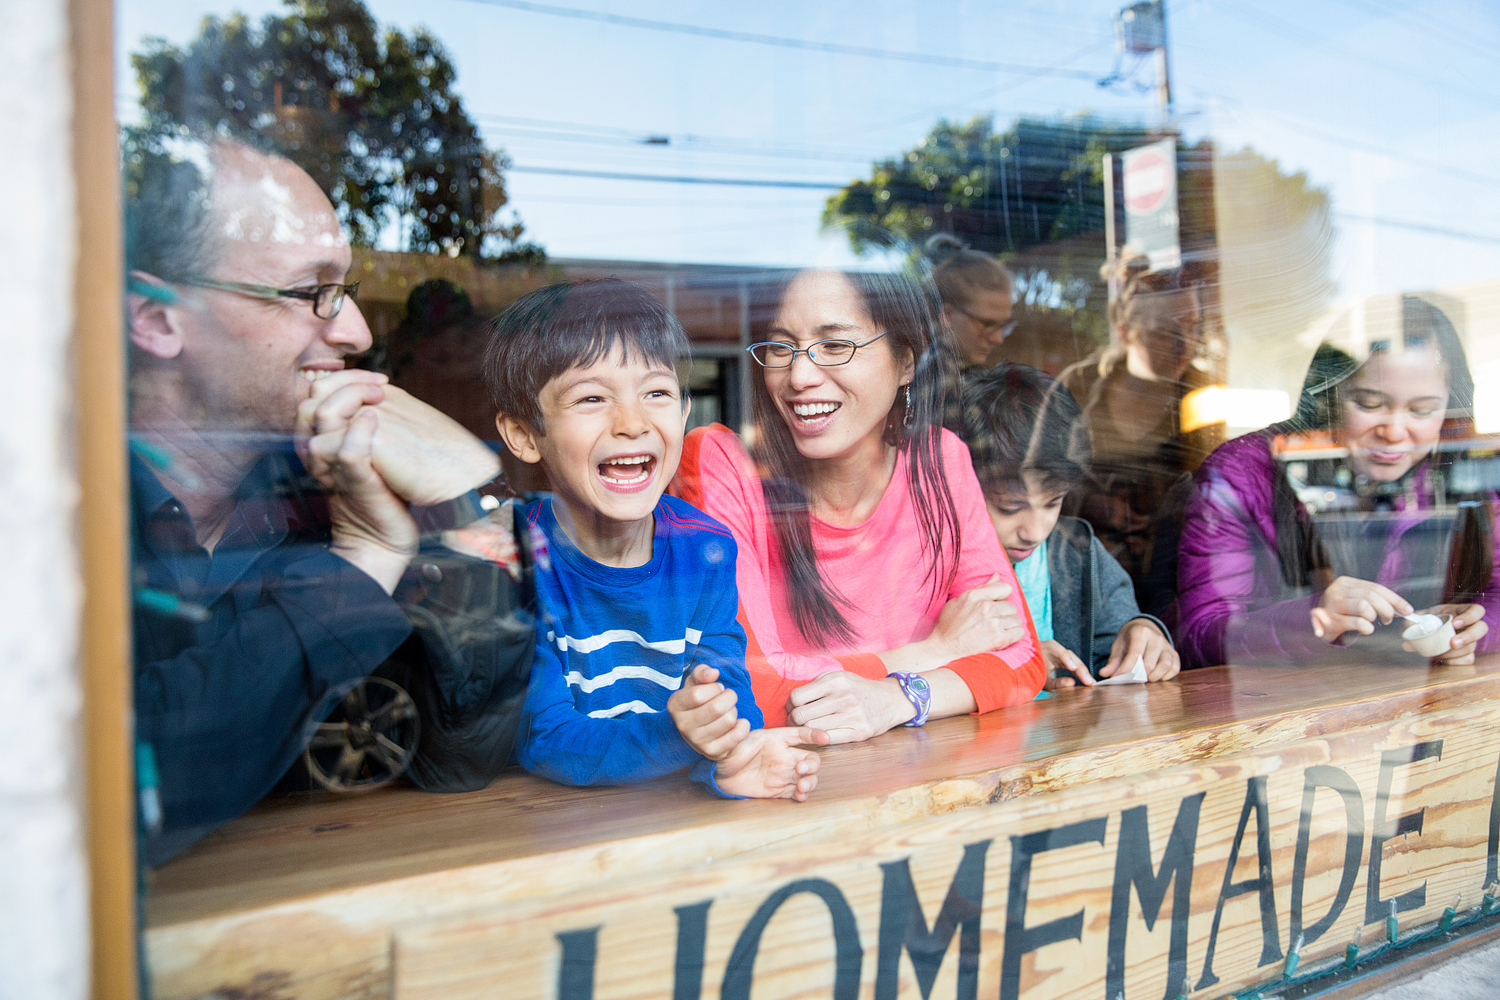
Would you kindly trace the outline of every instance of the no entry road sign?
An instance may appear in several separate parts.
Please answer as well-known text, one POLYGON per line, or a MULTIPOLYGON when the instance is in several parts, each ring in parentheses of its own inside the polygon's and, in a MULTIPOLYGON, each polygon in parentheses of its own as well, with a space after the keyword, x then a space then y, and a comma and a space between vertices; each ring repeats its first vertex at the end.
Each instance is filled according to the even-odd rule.
POLYGON ((1153 270, 1176 267, 1181 265, 1176 188, 1175 140, 1167 139, 1126 151, 1122 156, 1124 200, 1127 244, 1146 255, 1153 270))

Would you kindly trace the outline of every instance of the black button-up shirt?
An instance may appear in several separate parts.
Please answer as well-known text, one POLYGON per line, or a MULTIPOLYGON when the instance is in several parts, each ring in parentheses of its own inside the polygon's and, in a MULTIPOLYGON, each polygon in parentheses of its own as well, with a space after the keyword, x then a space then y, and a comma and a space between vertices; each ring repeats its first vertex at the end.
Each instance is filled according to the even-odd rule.
POLYGON ((136 737, 152 749, 157 763, 163 819, 161 830, 145 841, 146 861, 157 864, 216 826, 240 814, 268 792, 301 753, 313 729, 355 682, 376 670, 407 638, 412 628, 402 608, 366 573, 330 552, 321 499, 293 453, 266 454, 240 485, 228 524, 211 554, 199 544, 190 514, 145 464, 132 454, 133 561, 136 737))

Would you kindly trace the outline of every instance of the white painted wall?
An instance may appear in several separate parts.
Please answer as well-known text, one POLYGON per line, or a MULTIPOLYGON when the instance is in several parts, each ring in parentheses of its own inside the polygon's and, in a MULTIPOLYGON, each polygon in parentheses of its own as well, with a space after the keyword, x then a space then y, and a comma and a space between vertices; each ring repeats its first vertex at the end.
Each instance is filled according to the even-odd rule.
POLYGON ((67 4, 61 0, 0 0, 0 112, 5 150, 0 162, 0 359, 6 373, 0 395, 0 999, 9 1000, 82 1000, 89 988, 88 890, 84 835, 78 636, 81 590, 75 528, 77 489, 72 441, 70 347, 73 323, 74 195, 71 178, 71 90, 69 74, 67 4))

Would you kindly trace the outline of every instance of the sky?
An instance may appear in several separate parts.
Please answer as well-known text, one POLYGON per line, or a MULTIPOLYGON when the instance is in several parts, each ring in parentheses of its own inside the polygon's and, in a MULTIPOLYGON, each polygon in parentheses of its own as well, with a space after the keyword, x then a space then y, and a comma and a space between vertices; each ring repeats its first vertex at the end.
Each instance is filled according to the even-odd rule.
MULTIPOLYGON (((458 70, 457 90, 487 139, 512 159, 508 190, 529 234, 554 256, 740 264, 847 265, 856 261, 843 235, 820 233, 819 218, 829 188, 868 174, 871 162, 912 148, 937 120, 992 114, 1001 129, 1019 115, 1067 115, 1085 111, 1132 121, 1160 120, 1151 94, 1128 83, 1101 88, 1096 80, 1118 70, 1149 82, 1152 67, 1115 54, 1113 20, 1118 2, 985 2, 981 0, 767 0, 745 5, 661 0, 561 0, 547 4, 494 0, 369 0, 379 22, 407 30, 423 24, 444 42, 458 70), (805 186, 735 186, 642 181, 534 172, 559 170, 762 181, 805 186)), ((1407 0, 1169 0, 1170 65, 1176 121, 1190 138, 1210 137, 1223 149, 1253 148, 1330 193, 1337 230, 1332 267, 1338 298, 1460 284, 1500 277, 1500 85, 1500 5, 1488 2, 1414 3, 1407 0)), ((282 6, 262 0, 123 0, 117 11, 118 112, 125 121, 137 114, 128 57, 148 34, 184 44, 206 15, 241 11, 255 18, 282 6)))

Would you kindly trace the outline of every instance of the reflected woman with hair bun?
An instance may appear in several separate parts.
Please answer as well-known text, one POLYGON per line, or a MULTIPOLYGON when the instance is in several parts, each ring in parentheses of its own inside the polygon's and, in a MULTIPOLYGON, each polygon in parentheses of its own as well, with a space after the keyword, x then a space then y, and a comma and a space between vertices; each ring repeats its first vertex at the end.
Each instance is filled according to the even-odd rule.
POLYGON ((1175 582, 1176 507, 1174 490, 1210 451, 1181 429, 1181 399, 1208 379, 1192 366, 1201 342, 1202 309, 1198 287, 1185 268, 1151 271, 1146 257, 1128 251, 1100 272, 1119 289, 1108 310, 1113 340, 1109 346, 1064 370, 1058 378, 1080 403, 1093 450, 1089 484, 1082 493, 1077 513, 1091 523, 1101 541, 1132 578, 1142 610, 1172 620, 1175 582))
POLYGON ((756 700, 770 726, 788 721, 827 730, 835 742, 861 741, 897 726, 1029 701, 1045 680, 1040 648, 1015 577, 991 526, 965 445, 939 426, 949 367, 934 294, 896 274, 804 270, 774 292, 769 315, 752 347, 755 436, 748 451, 730 429, 717 425, 689 433, 674 492, 729 526, 738 546, 737 580, 756 700))
MULTIPOLYGON (((1398 653, 1399 631, 1376 628, 1426 605, 1426 614, 1453 615, 1456 634, 1438 663, 1466 663, 1495 647, 1485 619, 1500 613, 1500 572, 1495 565, 1493 491, 1455 494, 1454 452, 1438 448, 1446 424, 1468 437, 1474 389, 1463 346, 1445 313, 1420 298, 1404 297, 1399 341, 1375 341, 1362 363, 1344 351, 1325 346, 1314 356, 1296 413, 1290 420, 1228 442, 1213 453, 1198 472, 1180 545, 1181 622, 1178 641, 1190 666, 1263 662, 1301 664, 1336 661, 1367 663, 1389 658, 1411 663, 1414 650, 1408 641, 1398 653), (1298 453, 1285 447, 1301 436, 1335 448, 1333 480, 1350 484, 1348 509, 1317 513, 1318 504, 1299 495, 1298 453), (1467 522, 1458 543, 1452 513, 1456 508, 1467 522)), ((1315 490, 1323 499, 1339 497, 1333 488, 1315 490)))

